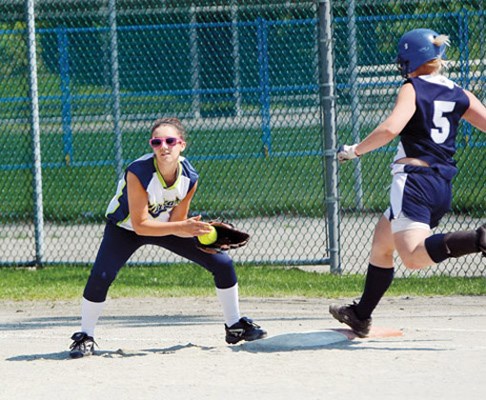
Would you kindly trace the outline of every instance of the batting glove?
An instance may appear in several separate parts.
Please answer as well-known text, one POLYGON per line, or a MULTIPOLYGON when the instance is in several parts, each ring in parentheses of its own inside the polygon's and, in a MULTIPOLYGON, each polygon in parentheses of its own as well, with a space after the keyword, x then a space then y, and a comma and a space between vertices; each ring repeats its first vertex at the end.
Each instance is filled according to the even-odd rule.
POLYGON ((359 144, 356 144, 352 145, 343 145, 338 149, 337 156, 338 161, 342 163, 343 162, 359 157, 359 156, 356 152, 356 148, 359 144))

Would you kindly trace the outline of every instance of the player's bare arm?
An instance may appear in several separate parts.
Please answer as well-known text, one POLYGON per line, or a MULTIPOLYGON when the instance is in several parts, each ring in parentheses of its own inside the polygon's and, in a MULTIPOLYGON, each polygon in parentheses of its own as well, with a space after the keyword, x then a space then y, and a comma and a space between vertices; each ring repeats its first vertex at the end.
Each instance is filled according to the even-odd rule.
POLYGON ((338 160, 341 162, 355 158, 379 148, 387 144, 400 134, 400 133, 412 117, 416 109, 415 102, 415 91, 411 83, 407 83, 400 88, 394 108, 389 116, 378 126, 361 142, 350 146, 346 145, 339 149, 337 156, 338 160))
POLYGON ((416 109, 415 102, 416 95, 412 84, 408 83, 402 86, 398 94, 394 108, 389 116, 377 127, 360 143, 356 147, 355 152, 360 155, 370 152, 387 144, 400 134, 400 133, 412 117, 416 109))
POLYGON ((468 97, 470 101, 470 105, 468 109, 463 116, 464 119, 477 128, 482 131, 486 133, 486 108, 477 97, 468 90, 463 90, 468 97))
MULTIPOLYGON (((168 222, 157 221, 149 219, 148 204, 148 197, 146 192, 139 180, 132 172, 127 172, 127 186, 129 209, 133 228, 138 235, 147 236, 159 236, 174 235, 182 237, 191 237, 200 235, 209 232, 209 224, 200 221, 200 217, 195 217, 188 219, 177 220, 168 222)), ((193 188, 186 197, 176 208, 181 206, 181 210, 179 215, 187 214, 188 210, 195 188, 193 188)))
POLYGON ((177 228, 178 232, 177 236, 186 237, 198 236, 202 234, 207 234, 212 230, 208 223, 201 221, 201 216, 199 215, 194 217, 188 218, 189 211, 192 200, 197 189, 197 181, 192 189, 188 193, 184 199, 174 208, 172 209, 169 223, 178 223, 177 228))

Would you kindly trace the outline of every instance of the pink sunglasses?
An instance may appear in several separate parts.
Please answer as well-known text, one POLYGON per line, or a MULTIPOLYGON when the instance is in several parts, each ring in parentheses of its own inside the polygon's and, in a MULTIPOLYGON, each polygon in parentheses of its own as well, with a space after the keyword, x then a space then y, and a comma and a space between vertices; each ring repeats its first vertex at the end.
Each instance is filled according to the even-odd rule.
POLYGON ((173 147, 180 143, 184 143, 184 141, 179 138, 175 137, 165 137, 161 138, 157 137, 149 140, 150 146, 155 149, 161 147, 164 142, 168 147, 173 147))

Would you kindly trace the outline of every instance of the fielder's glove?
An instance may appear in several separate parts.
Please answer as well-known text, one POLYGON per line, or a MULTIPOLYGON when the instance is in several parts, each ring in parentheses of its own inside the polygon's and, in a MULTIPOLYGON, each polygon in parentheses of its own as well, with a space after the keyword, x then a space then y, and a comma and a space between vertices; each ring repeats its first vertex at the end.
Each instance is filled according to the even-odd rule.
POLYGON ((235 229, 233 225, 225 222, 215 221, 211 221, 208 223, 215 228, 217 233, 217 238, 215 242, 207 245, 203 244, 196 238, 197 248, 202 251, 210 254, 214 254, 231 249, 235 249, 243 246, 248 243, 250 236, 249 234, 235 229))
POLYGON ((359 144, 355 144, 353 145, 343 145, 338 149, 337 156, 338 161, 342 163, 348 160, 350 160, 359 157, 359 156, 356 152, 356 148, 359 144))

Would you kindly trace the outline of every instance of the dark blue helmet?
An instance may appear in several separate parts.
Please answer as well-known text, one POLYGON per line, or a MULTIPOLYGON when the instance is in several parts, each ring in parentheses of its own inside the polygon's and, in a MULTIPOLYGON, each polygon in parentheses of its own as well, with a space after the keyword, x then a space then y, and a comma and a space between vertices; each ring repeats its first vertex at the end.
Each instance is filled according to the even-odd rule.
POLYGON ((401 75, 405 78, 426 62, 439 58, 444 58, 446 45, 437 46, 433 44, 433 40, 440 34, 432 30, 428 29, 414 29, 404 34, 401 38, 398 44, 398 52, 397 61, 401 75))

